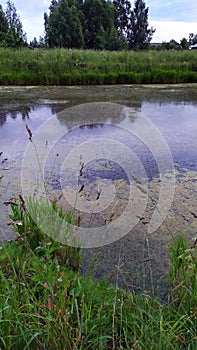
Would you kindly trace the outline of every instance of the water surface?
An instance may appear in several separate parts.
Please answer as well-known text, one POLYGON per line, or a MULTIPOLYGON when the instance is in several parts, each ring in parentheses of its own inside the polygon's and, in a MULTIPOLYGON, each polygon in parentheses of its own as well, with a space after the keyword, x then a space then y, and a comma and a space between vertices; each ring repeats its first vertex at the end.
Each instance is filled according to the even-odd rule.
MULTIPOLYGON (((141 219, 132 231, 117 241, 104 247, 86 250, 86 256, 97 257, 94 265, 96 277, 105 276, 112 280, 120 256, 123 264, 120 283, 130 289, 135 288, 136 290, 151 289, 152 282, 162 295, 163 279, 166 273, 167 261, 167 246, 171 238, 177 236, 181 231, 191 239, 196 235, 196 220, 191 212, 196 210, 197 192, 197 86, 171 86, 136 87, 126 86, 117 87, 38 88, 0 88, 0 143, 1 161, 0 176, 2 176, 0 197, 1 219, 0 231, 2 239, 13 237, 13 233, 7 223, 8 208, 2 204, 8 199, 21 193, 21 170, 24 153, 29 141, 26 129, 26 123, 34 134, 48 120, 53 116, 54 120, 53 127, 59 130, 63 129, 63 134, 51 151, 45 166, 45 177, 49 183, 54 195, 58 196, 63 186, 72 186, 72 173, 69 177, 69 168, 68 164, 62 171, 62 163, 68 154, 82 143, 101 138, 118 142, 131 149, 143 164, 148 181, 148 203, 141 219), (171 152, 176 172, 176 189, 173 203, 165 220, 159 228, 153 234, 148 234, 147 225, 158 197, 160 185, 159 170, 153 155, 144 143, 136 137, 122 128, 125 116, 112 116, 110 120, 103 115, 99 118, 93 113, 85 118, 83 114, 65 120, 59 112, 67 108, 83 103, 96 101, 119 103, 130 107, 136 112, 131 123, 138 123, 138 117, 140 112, 156 126, 165 140, 171 152), (51 164, 54 165, 51 173, 51 164)), ((124 170, 120 165, 120 158, 113 161, 102 159, 87 164, 80 179, 80 185, 86 185, 82 196, 90 203, 97 194, 97 185, 102 180, 111 182, 115 185, 117 204, 115 208, 116 215, 113 220, 121 214, 128 202, 128 190, 129 180, 124 170)), ((95 217, 93 225, 102 225, 110 218, 110 212, 115 209, 111 207, 95 217)), ((46 128, 43 138, 43 144, 47 144, 51 131, 46 128)), ((90 218, 83 213, 85 226, 85 217, 87 222, 90 218)), ((70 207, 64 200, 60 204, 70 207)), ((84 272, 88 269, 84 264, 84 272)), ((137 179, 141 174, 136 174, 137 179)))

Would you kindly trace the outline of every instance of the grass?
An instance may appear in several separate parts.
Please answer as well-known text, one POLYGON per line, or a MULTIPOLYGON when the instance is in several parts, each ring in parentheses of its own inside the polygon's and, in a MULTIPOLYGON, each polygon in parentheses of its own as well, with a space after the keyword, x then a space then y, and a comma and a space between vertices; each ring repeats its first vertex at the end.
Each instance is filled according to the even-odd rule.
MULTIPOLYGON (((17 239, 1 246, 0 263, 1 263, 0 278, 0 349, 61 349, 136 349, 175 350, 186 349, 195 350, 197 346, 197 262, 196 240, 192 246, 181 236, 178 241, 173 241, 170 250, 170 262, 168 280, 168 297, 165 303, 157 299, 145 294, 138 295, 134 293, 129 293, 119 288, 118 280, 121 267, 118 262, 116 269, 116 281, 115 286, 110 284, 107 280, 95 280, 80 273, 80 266, 83 252, 78 248, 65 246, 53 240, 46 235, 35 225, 26 209, 24 202, 21 198, 11 204, 10 222, 18 234, 17 239)), ((58 215, 63 216, 62 212, 56 208, 58 215)), ((71 220, 69 214, 67 220, 71 220)))
POLYGON ((26 49, 17 50, 0 48, 0 85, 91 85, 114 84, 154 84, 161 83, 165 84, 182 83, 197 83, 197 53, 195 50, 177 51, 148 51, 138 52, 132 51, 110 52, 106 51, 53 49, 49 50, 41 49, 30 50, 26 49))

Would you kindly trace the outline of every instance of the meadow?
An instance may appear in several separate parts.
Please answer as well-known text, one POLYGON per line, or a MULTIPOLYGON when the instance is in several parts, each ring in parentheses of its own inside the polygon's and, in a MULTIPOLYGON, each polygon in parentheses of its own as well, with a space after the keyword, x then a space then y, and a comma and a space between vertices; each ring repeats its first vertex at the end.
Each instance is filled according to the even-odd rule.
POLYGON ((26 48, 18 50, 0 48, 0 84, 3 85, 67 85, 86 85, 119 84, 165 84, 188 83, 197 83, 197 50, 174 51, 172 50, 166 51, 157 51, 153 50, 145 51, 122 51, 118 52, 86 50, 60 49, 37 49, 31 50, 26 48))

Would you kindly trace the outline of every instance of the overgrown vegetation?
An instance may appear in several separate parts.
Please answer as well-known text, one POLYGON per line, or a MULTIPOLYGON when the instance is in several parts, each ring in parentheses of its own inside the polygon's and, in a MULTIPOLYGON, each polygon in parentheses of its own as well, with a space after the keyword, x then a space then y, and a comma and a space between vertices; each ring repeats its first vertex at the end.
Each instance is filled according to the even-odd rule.
POLYGON ((178 241, 173 241, 170 249, 171 255, 168 281, 168 295, 166 303, 144 294, 138 295, 119 289, 118 280, 121 267, 117 263, 116 280, 115 287, 106 280, 95 281, 89 277, 85 277, 80 274, 80 265, 82 253, 79 249, 61 245, 42 233, 32 220, 26 209, 22 196, 19 201, 14 201, 11 205, 12 210, 10 222, 18 233, 17 239, 0 247, 1 276, 0 283, 0 348, 8 350, 13 349, 134 349, 161 349, 172 350, 188 349, 195 350, 197 345, 197 259, 196 240, 192 246, 181 236, 178 241), (79 262, 73 266, 74 260, 79 262))
POLYGON ((127 84, 188 83, 197 83, 197 51, 184 51, 180 52, 168 51, 159 52, 147 51, 143 52, 125 51, 118 52, 85 50, 70 50, 58 49, 48 50, 40 49, 32 50, 24 49, 20 50, 6 49, 0 49, 0 85, 78 85, 127 84))

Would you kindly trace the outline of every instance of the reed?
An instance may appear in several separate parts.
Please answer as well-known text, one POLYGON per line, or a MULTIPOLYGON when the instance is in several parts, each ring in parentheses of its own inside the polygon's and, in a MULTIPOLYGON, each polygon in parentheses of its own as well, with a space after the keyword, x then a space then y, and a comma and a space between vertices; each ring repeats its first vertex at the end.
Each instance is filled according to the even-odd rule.
POLYGON ((0 85, 81 85, 124 84, 154 84, 193 83, 197 83, 197 54, 195 50, 191 51, 145 51, 141 52, 133 51, 122 51, 118 52, 86 50, 56 49, 47 50, 43 49, 28 50, 27 48, 19 50, 0 48, 0 85))

